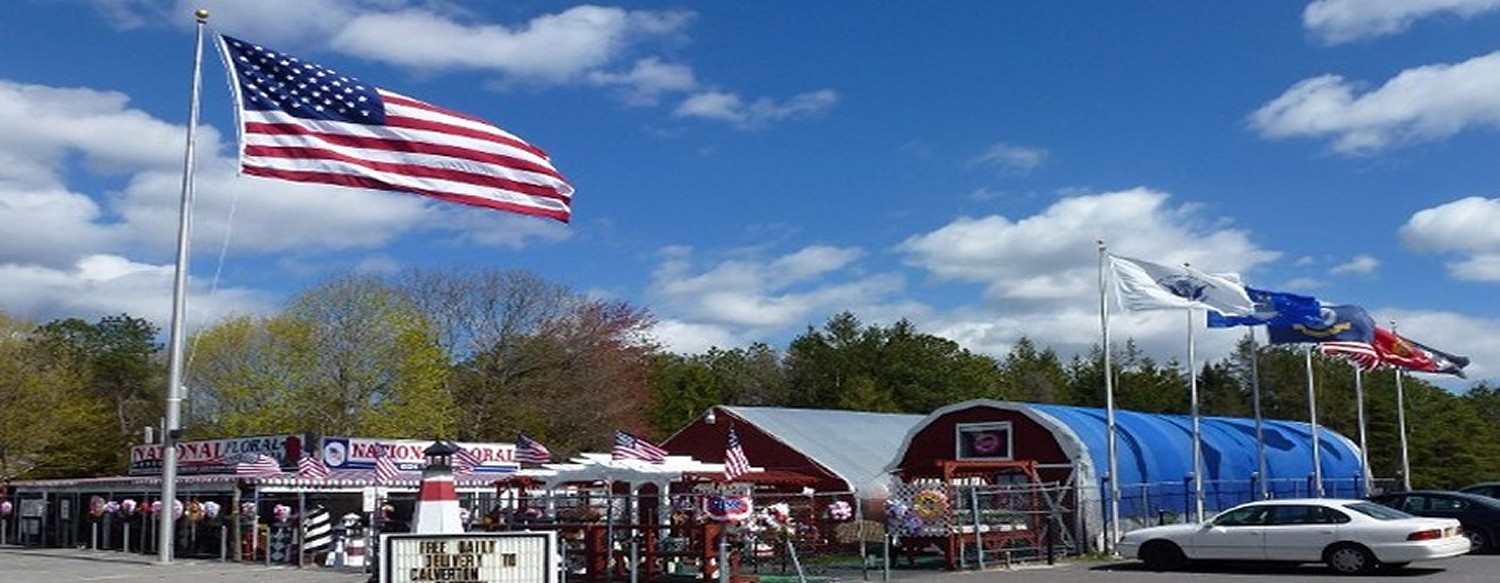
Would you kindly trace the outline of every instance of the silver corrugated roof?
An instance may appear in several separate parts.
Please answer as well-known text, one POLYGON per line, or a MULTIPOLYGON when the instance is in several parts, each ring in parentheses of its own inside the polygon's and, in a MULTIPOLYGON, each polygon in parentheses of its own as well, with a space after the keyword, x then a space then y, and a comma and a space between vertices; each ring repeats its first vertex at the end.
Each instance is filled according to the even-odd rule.
POLYGON ((848 482, 861 497, 867 499, 884 499, 888 491, 889 478, 885 468, 897 454, 910 430, 925 419, 925 415, 862 412, 858 411, 759 407, 719 406, 722 410, 742 419, 803 454, 848 482))

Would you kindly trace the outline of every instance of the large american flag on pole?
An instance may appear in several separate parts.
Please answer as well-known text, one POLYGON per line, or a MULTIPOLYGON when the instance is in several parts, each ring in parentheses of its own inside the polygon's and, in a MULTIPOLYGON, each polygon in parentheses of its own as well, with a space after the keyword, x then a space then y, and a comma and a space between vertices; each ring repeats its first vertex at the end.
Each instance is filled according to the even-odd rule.
POLYGON ((241 131, 241 169, 245 174, 267 178, 404 192, 447 201, 569 221, 573 187, 553 166, 546 153, 518 137, 479 119, 379 88, 321 66, 241 40, 221 35, 219 43, 232 74, 241 131))

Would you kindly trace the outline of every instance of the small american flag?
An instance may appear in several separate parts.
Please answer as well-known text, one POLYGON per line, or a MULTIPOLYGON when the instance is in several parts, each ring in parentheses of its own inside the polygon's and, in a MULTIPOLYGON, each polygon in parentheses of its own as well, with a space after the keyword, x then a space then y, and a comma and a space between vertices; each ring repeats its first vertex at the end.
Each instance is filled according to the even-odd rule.
POLYGON ((320 452, 304 452, 298 461, 298 478, 316 480, 327 480, 330 476, 329 469, 323 460, 320 452))
POLYGON ((516 446, 515 460, 519 463, 545 464, 551 462, 551 453, 545 446, 523 434, 518 434, 516 446))
POLYGON ((376 444, 375 475, 376 484, 389 483, 399 476, 400 470, 393 459, 382 444, 376 444))
POLYGON ((726 480, 732 481, 751 471, 751 466, 743 449, 739 436, 732 427, 728 433, 728 438, 724 466, 724 473, 726 480))
POLYGON ((1331 341, 1318 343, 1318 349, 1324 355, 1345 357, 1356 365, 1361 370, 1367 372, 1378 369, 1384 362, 1374 345, 1355 341, 1331 341))
POLYGON ((483 462, 472 450, 459 446, 453 457, 454 472, 457 474, 472 474, 483 462))
POLYGON ((666 450, 654 444, 623 431, 616 431, 612 453, 612 459, 618 460, 623 459, 635 459, 658 464, 663 463, 667 454, 666 450))
POLYGON ((573 187, 553 166, 546 152, 485 121, 372 86, 322 66, 221 34, 220 46, 233 76, 241 131, 241 169, 245 174, 276 179, 411 193, 446 201, 568 221, 573 187))
POLYGON ((280 463, 275 459, 263 453, 248 454, 237 463, 235 470, 236 475, 245 476, 256 476, 260 477, 280 475, 281 471, 280 463))

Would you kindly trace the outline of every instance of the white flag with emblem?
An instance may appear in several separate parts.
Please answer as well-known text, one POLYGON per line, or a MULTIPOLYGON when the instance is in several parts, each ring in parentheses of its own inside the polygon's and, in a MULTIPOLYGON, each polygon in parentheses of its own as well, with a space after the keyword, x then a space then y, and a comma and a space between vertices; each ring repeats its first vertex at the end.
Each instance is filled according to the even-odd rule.
POLYGON ((1211 309, 1230 316, 1246 316, 1255 314, 1255 305, 1236 274, 1209 274, 1186 267, 1172 267, 1110 254, 1109 258, 1113 274, 1114 287, 1119 301, 1124 308, 1130 311, 1184 308, 1198 308, 1211 309))

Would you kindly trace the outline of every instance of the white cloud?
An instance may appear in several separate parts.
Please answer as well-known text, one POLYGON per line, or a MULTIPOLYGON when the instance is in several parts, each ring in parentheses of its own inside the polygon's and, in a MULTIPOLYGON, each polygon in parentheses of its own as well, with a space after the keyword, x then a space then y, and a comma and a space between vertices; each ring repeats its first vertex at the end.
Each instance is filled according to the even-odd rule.
POLYGON ((697 324, 725 325, 745 329, 768 331, 794 328, 845 310, 861 313, 887 300, 903 289, 905 283, 899 274, 846 275, 863 252, 857 249, 811 246, 780 257, 763 258, 750 253, 701 268, 693 261, 691 248, 677 247, 662 250, 664 260, 654 274, 649 294, 669 317, 697 324))
POLYGON ((1406 245, 1416 250, 1460 255, 1460 259, 1448 264, 1449 271, 1455 278, 1478 281, 1500 281, 1500 230, 1494 226, 1500 225, 1500 198, 1468 197, 1414 213, 1400 229, 1399 234, 1406 245))
POLYGON ((499 71, 520 79, 549 83, 565 83, 581 80, 587 72, 609 65, 633 44, 652 37, 676 34, 694 19, 689 12, 628 11, 618 8, 585 5, 537 17, 515 28, 493 24, 463 24, 445 15, 422 9, 362 13, 349 20, 330 41, 332 47, 345 53, 424 70, 457 68, 499 71), (390 41, 394 38, 404 39, 397 44, 390 41))
POLYGON ((1329 138, 1334 151, 1349 155, 1370 153, 1405 143, 1442 139, 1469 128, 1500 126, 1500 102, 1493 97, 1500 93, 1500 53, 1493 53, 1459 63, 1431 65, 1405 70, 1376 89, 1359 94, 1357 86, 1336 75, 1325 75, 1301 81, 1251 115, 1248 123, 1263 137, 1270 139, 1294 137, 1329 138))
MULTIPOLYGON (((423 75, 455 70, 490 72, 501 76, 491 87, 526 85, 588 85, 610 89, 628 106, 653 106, 669 95, 689 95, 673 111, 673 115, 721 121, 743 128, 761 127, 772 122, 821 113, 836 104, 838 94, 828 89, 803 93, 783 101, 761 98, 749 103, 731 92, 700 92, 699 75, 690 67, 649 52, 653 49, 685 44, 696 13, 683 10, 634 10, 594 5, 580 5, 511 25, 476 21, 479 17, 458 4, 399 0, 270 0, 247 2, 228 0, 180 1, 169 7, 147 0, 93 0, 100 10, 119 27, 137 27, 160 21, 190 27, 192 10, 202 6, 213 12, 212 23, 242 39, 268 44, 306 58, 316 58, 315 49, 326 48, 361 58, 392 64, 423 75)), ((343 70, 369 82, 400 90, 397 86, 343 70)))
MULTIPOLYGON (((7 163, 0 170, 0 176, 23 186, 55 186, 61 183, 58 172, 67 155, 82 155, 86 166, 98 172, 115 173, 140 167, 167 168, 181 165, 184 131, 182 127, 151 118, 147 113, 129 108, 129 98, 122 93, 81 88, 62 88, 0 80, 0 128, 4 128, 4 140, 0 140, 0 159, 7 163), (100 139, 102 135, 121 139, 100 139)), ((199 136, 211 146, 217 140, 217 132, 205 127, 199 136)))
MULTIPOLYGON (((0 280, 6 281, 6 286, 0 286, 0 305, 4 305, 7 312, 43 321, 61 317, 94 318, 125 313, 154 322, 164 329, 171 318, 174 266, 137 263, 120 256, 100 254, 81 258, 76 265, 63 269, 13 263, 0 264, 0 280)), ((211 322, 231 313, 263 313, 269 311, 271 304, 268 294, 244 288, 228 287, 217 289, 210 295, 206 284, 199 279, 190 289, 189 311, 186 322, 196 326, 211 322)))
POLYGON ((1439 15, 1450 14, 1465 18, 1471 18, 1500 8, 1500 0, 1318 0, 1311 3, 1303 10, 1303 26, 1327 44, 1335 44, 1401 33, 1418 20, 1439 15))
POLYGON ((737 94, 719 91, 704 92, 692 95, 679 104, 673 114, 679 117, 688 117, 724 121, 742 128, 756 128, 772 122, 794 117, 803 117, 821 114, 837 103, 839 95, 834 91, 825 89, 818 91, 800 94, 782 102, 777 102, 769 98, 761 98, 748 104, 737 94))
MULTIPOLYGON (((1097 239, 1107 239, 1114 251, 1165 262, 1189 261, 1212 271, 1247 271, 1276 259, 1280 254, 1253 244, 1245 231, 1200 225, 1220 223, 1203 219, 1195 205, 1167 205, 1168 195, 1145 188, 1117 192, 1070 196, 1033 215, 1014 219, 998 216, 957 219, 937 229, 909 237, 894 249, 909 267, 928 274, 931 280, 921 296, 907 291, 902 271, 873 269, 880 262, 858 249, 816 245, 779 256, 741 250, 724 259, 701 261, 686 246, 664 249, 662 262, 653 275, 651 304, 667 324, 660 336, 672 348, 783 340, 808 326, 819 327, 832 314, 851 310, 865 323, 887 325, 904 318, 921 323, 924 332, 946 337, 979 352, 1002 357, 1022 336, 1067 355, 1084 352, 1100 342, 1097 239), (966 283, 984 287, 979 297, 960 289, 966 283), (948 302, 949 291, 959 298, 948 302)), ((1185 360, 1181 313, 1115 313, 1110 327, 1117 340, 1132 339, 1151 353, 1185 360)), ((1230 351, 1238 335, 1214 334, 1199 338, 1200 359, 1216 358, 1230 351)))
POLYGON ((663 94, 692 91, 698 84, 692 69, 683 65, 665 63, 654 57, 638 60, 630 71, 622 73, 616 73, 597 71, 590 73, 589 77, 592 82, 598 85, 620 88, 623 102, 633 106, 644 106, 655 105, 663 94))
POLYGON ((1361 254, 1342 264, 1333 267, 1329 272, 1335 275, 1348 275, 1352 274, 1365 275, 1372 273, 1379 267, 1380 261, 1372 256, 1361 254))
MULTIPOLYGON (((1206 229, 1194 205, 1167 206, 1168 194, 1139 187, 1124 191, 1067 197, 1031 216, 1015 219, 997 215, 976 218, 962 217, 931 232, 913 235, 896 247, 909 265, 926 271, 938 280, 972 283, 984 286, 984 302, 937 315, 935 328, 967 346, 993 354, 1001 354, 1024 336, 1064 354, 1086 350, 1100 341, 1098 239, 1106 240, 1110 252, 1170 264, 1186 262, 1212 272, 1244 272, 1276 259, 1280 254, 1256 246, 1245 231, 1224 228, 1206 229)), ((1153 353, 1175 355, 1183 352, 1181 315, 1144 312, 1112 316, 1112 336, 1134 339, 1153 353)), ((1223 334, 1203 340, 1203 354, 1224 353, 1235 339, 1223 334)))
POLYGON ((724 326, 709 324, 693 323, 670 319, 659 321, 649 333, 669 351, 681 354, 700 354, 717 347, 727 349, 742 347, 749 343, 731 332, 724 326))
POLYGON ((1098 286, 1096 240, 1104 239, 1112 252, 1164 263, 1188 262, 1207 270, 1240 272, 1276 258, 1278 254, 1255 247, 1244 231, 1229 229, 1204 232, 1194 231, 1195 213, 1192 206, 1167 207, 1167 194, 1139 187, 1131 190, 1062 199, 1038 214, 1015 221, 998 214, 979 218, 962 217, 932 232, 912 236, 898 246, 910 265, 922 268, 940 279, 984 283, 989 299, 1048 303, 1069 301, 1098 286))
POLYGON ((1021 146, 1004 143, 996 143, 987 148, 984 152, 970 160, 970 166, 984 166, 998 169, 1003 172, 1021 174, 1027 173, 1041 167, 1046 163, 1049 153, 1046 149, 1028 146, 1021 146))

